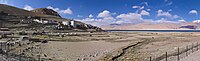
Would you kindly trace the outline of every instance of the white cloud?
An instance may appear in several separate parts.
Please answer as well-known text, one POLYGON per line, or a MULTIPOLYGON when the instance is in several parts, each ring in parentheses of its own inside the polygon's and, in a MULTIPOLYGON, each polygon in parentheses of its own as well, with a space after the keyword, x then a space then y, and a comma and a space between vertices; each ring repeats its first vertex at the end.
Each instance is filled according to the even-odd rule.
POLYGON ((157 20, 153 22, 160 23, 179 23, 175 21, 170 21, 164 18, 159 19, 161 20, 157 20))
POLYGON ((167 10, 170 12, 173 10, 171 9, 167 10))
POLYGON ((114 23, 116 20, 117 19, 113 18, 111 14, 113 14, 107 10, 103 10, 105 11, 100 12, 97 17, 99 18, 93 18, 95 17, 91 14, 87 17, 89 18, 81 19, 76 19, 76 20, 86 23, 91 24, 96 26, 107 25, 114 23))
POLYGON ((132 8, 136 9, 140 7, 138 6, 132 6, 132 8))
POLYGON ((136 9, 141 10, 145 8, 144 6, 132 6, 132 8, 136 9))
POLYGON ((151 9, 147 9, 147 11, 151 11, 151 9))
POLYGON ((174 19, 179 18, 181 17, 177 15, 174 15, 173 18, 176 18, 174 19))
POLYGON ((14 4, 8 1, 11 1, 9 0, 0 0, 0 4, 4 4, 14 6, 14 4))
POLYGON ((192 10, 188 13, 190 14, 194 14, 198 15, 198 11, 196 10, 192 10))
POLYGON ((178 22, 183 22, 181 23, 186 22, 188 21, 181 19, 183 20, 178 20, 178 22))
POLYGON ((121 14, 116 17, 118 19, 121 21, 123 21, 127 23, 137 23, 142 21, 143 19, 141 14, 133 13, 129 13, 125 14, 121 14))
POLYGON ((94 17, 91 13, 88 17, 90 18, 94 17))
MULTIPOLYGON (((179 19, 181 19, 181 17, 175 14, 175 15, 172 14, 168 12, 164 12, 163 10, 158 10, 157 13, 157 17, 164 18, 168 20, 172 20, 173 21, 179 19)), ((167 11, 171 11, 173 10, 169 10, 167 11)))
POLYGON ((173 2, 168 0, 164 0, 167 4, 166 5, 168 6, 173 4, 173 2))
POLYGON ((51 9, 55 11, 59 11, 60 9, 59 8, 55 8, 51 6, 49 6, 45 8, 51 9))
POLYGON ((173 3, 174 2, 171 2, 167 3, 167 5, 172 5, 173 3))
POLYGON ((148 3, 149 2, 142 2, 147 6, 149 6, 148 3))
POLYGON ((34 8, 28 5, 25 5, 23 9, 28 10, 29 11, 34 9, 34 8))
POLYGON ((193 23, 200 23, 200 20, 194 20, 193 23))
POLYGON ((121 24, 126 23, 124 21, 120 20, 115 22, 117 24, 121 24))
POLYGON ((121 24, 125 23, 129 23, 133 24, 134 23, 138 23, 143 22, 144 19, 143 19, 141 14, 133 13, 121 14, 115 17, 116 18, 113 17, 111 12, 107 10, 103 10, 105 11, 100 12, 97 17, 98 18, 94 18, 93 15, 89 15, 89 17, 84 19, 76 19, 76 20, 84 22, 90 24, 97 26, 106 25, 113 24, 114 23, 121 24))
POLYGON ((69 8, 65 10, 60 10, 61 13, 68 14, 73 14, 73 11, 69 8))
POLYGON ((76 20, 86 23, 91 24, 97 26, 105 25, 109 25, 114 23, 121 24, 128 24, 126 23, 133 24, 140 23, 145 21, 149 21, 145 19, 143 19, 141 14, 133 13, 128 13, 124 14, 126 13, 118 15, 115 17, 113 17, 111 12, 107 10, 103 10, 105 11, 100 12, 97 17, 98 18, 94 18, 93 15, 89 15, 87 18, 83 19, 76 19, 76 20))
POLYGON ((107 10, 102 11, 104 12, 99 13, 97 17, 101 18, 110 17, 111 17, 111 13, 107 10))
POLYGON ((8 0, 0 0, 0 4, 8 4, 8 0))
MULTIPOLYGON (((150 13, 145 10, 140 10, 142 11, 138 14, 139 13, 126 13, 120 14, 115 17, 112 16, 112 12, 108 11, 109 10, 105 10, 101 12, 97 15, 97 18, 95 17, 91 14, 86 18, 84 19, 77 19, 75 20, 81 21, 86 23, 91 24, 96 26, 107 25, 115 23, 120 24, 135 24, 145 22, 159 23, 163 22, 168 23, 180 23, 177 21, 170 20, 166 18, 162 18, 159 20, 146 19, 142 18, 142 15, 150 15, 150 13)), ((161 10, 156 11, 158 12, 158 15, 156 16, 165 16, 175 19, 175 18, 179 18, 181 17, 177 15, 173 15, 168 12, 165 12, 161 10)))
POLYGON ((68 8, 64 10, 58 9, 60 8, 55 8, 51 6, 47 6, 46 8, 51 9, 59 13, 64 14, 73 14, 73 11, 69 8, 68 8))
POLYGON ((143 15, 151 16, 150 15, 150 13, 144 10, 142 10, 140 14, 143 15))
POLYGON ((158 10, 157 13, 157 17, 164 16, 168 17, 172 17, 172 15, 168 12, 163 12, 163 10, 158 10))
POLYGON ((78 17, 82 17, 84 16, 78 15, 76 16, 78 17))
POLYGON ((95 19, 97 18, 91 18, 79 19, 75 19, 75 20, 83 22, 89 24, 97 26, 106 25, 108 25, 114 23, 115 19, 110 17, 108 18, 101 18, 95 19))
POLYGON ((142 6, 138 9, 141 10, 145 8, 146 7, 142 6))

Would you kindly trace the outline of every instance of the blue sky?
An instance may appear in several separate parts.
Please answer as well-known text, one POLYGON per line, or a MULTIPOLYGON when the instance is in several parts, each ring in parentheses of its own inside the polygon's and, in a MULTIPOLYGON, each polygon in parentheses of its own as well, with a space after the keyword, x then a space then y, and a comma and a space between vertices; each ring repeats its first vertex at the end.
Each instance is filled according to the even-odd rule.
POLYGON ((189 22, 196 21, 198 22, 200 18, 199 9, 200 11, 200 0, 0 0, 1 5, 2 4, 6 4, 14 6, 20 8, 29 10, 37 8, 42 8, 47 7, 51 9, 53 9, 58 12, 62 15, 62 17, 74 19, 84 22, 96 25, 102 25, 116 23, 137 23, 146 21, 149 22, 174 22, 185 21, 189 22))

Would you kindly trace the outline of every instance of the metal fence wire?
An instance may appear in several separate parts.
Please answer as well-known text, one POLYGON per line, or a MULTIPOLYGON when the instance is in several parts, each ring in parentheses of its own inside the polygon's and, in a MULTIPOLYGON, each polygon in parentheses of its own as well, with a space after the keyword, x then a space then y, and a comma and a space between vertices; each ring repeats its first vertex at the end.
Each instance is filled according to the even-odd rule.
POLYGON ((193 43, 190 45, 188 45, 184 48, 180 48, 178 47, 176 51, 177 52, 171 53, 173 52, 167 52, 164 54, 158 57, 152 58, 154 57, 149 57, 149 60, 146 61, 180 61, 180 59, 186 57, 190 54, 194 52, 199 50, 200 43, 199 45, 198 41, 197 43, 193 43))

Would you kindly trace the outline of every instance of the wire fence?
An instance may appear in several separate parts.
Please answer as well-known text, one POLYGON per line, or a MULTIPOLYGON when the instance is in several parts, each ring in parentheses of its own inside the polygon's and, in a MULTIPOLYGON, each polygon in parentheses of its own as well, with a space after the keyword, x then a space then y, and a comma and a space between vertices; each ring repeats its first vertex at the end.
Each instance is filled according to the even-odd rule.
POLYGON ((189 45, 185 45, 187 46, 181 48, 179 47, 177 48, 175 52, 166 52, 162 55, 158 57, 148 57, 150 58, 146 61, 181 61, 179 60, 185 57, 189 56, 189 54, 194 53, 192 52, 198 51, 200 47, 200 43, 196 42, 198 43, 193 43, 189 45))
POLYGON ((21 47, 21 45, 19 44, 8 44, 4 42, 5 43, 1 42, 0 43, 0 60, 7 61, 45 61, 47 60, 42 60, 40 56, 41 55, 37 56, 39 57, 37 58, 26 56, 24 52, 22 52, 23 50, 18 51, 20 52, 9 52, 19 47, 21 47))

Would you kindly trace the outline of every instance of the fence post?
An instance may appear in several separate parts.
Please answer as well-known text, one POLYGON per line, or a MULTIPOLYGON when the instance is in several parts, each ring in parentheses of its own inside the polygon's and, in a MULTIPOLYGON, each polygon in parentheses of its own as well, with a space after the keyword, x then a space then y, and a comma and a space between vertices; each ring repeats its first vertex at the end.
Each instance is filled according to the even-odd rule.
POLYGON ((198 41, 197 43, 197 52, 198 50, 198 41))
POLYGON ((5 44, 5 51, 7 47, 6 48, 7 44, 5 44))
POLYGON ((167 56, 168 58, 167 51, 166 53, 166 61, 167 61, 167 56))
POLYGON ((179 54, 180 54, 179 47, 178 48, 178 52, 177 57, 178 55, 177 59, 178 57, 177 61, 181 60, 180 59, 179 54))
POLYGON ((19 56, 19 60, 21 61, 21 48, 20 50, 19 54, 20 52, 19 56))
POLYGON ((8 52, 10 49, 10 44, 8 44, 8 52))
POLYGON ((40 61, 40 54, 38 57, 38 61, 40 61))
POLYGON ((194 47, 192 42, 192 54, 194 52, 193 49, 194 47))
POLYGON ((1 41, 0 45, 1 43, 1 48, 3 51, 3 46, 2 45, 3 43, 1 41))
POLYGON ((152 57, 150 57, 150 61, 152 60, 152 57))
MULTIPOLYGON (((2 46, 2 42, 0 42, 1 45, 0 46, 2 51, 3 51, 2 46)), ((3 57, 3 54, 2 55, 3 57)))
POLYGON ((21 61, 21 52, 19 55, 19 60, 21 61))
POLYGON ((186 56, 188 56, 188 44, 186 47, 186 56))

